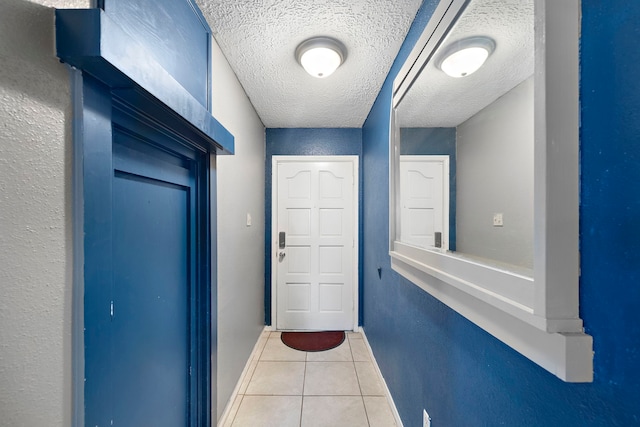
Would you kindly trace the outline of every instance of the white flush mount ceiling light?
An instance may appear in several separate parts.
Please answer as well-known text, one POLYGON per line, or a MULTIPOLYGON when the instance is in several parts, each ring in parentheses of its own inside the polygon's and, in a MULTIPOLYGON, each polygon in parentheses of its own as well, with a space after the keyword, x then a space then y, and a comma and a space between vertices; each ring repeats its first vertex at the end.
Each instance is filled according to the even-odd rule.
POLYGON ((296 48, 295 55, 297 60, 308 73, 313 76, 319 78, 324 78, 330 75, 343 63, 346 58, 346 48, 340 41, 327 37, 314 37, 303 42, 296 48))
POLYGON ((465 77, 470 75, 477 71, 485 62, 495 48, 495 42, 491 39, 487 37, 472 37, 455 42, 447 47, 438 66, 444 73, 452 77, 457 78, 465 77))

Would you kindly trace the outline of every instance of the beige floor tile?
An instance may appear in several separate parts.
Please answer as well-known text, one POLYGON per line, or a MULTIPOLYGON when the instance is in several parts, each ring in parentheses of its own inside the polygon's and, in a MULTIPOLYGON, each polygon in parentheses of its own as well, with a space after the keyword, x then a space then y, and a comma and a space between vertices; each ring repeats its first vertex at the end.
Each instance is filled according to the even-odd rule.
POLYGON ((371 361, 368 349, 362 339, 351 339, 350 342, 351 349, 354 361, 371 361))
POLYGON ((264 349, 260 358, 263 361, 306 361, 306 352, 295 350, 285 345, 282 341, 280 337, 272 337, 268 339, 264 349))
POLYGON ((361 339, 363 338, 361 333, 359 332, 347 332, 347 338, 350 339, 361 339))
POLYGON ((307 361, 310 362, 338 361, 353 361, 349 342, 346 338, 345 341, 339 346, 335 348, 325 351, 313 352, 307 352, 307 361))
POLYGON ((360 389, 357 380, 354 364, 351 362, 307 362, 304 386, 304 395, 317 395, 331 396, 338 395, 360 395, 360 389))
POLYGON ((356 371, 361 391, 363 396, 384 396, 384 389, 377 373, 372 362, 355 362, 356 371))
POLYGON ((305 362, 287 362, 259 361, 246 391, 246 395, 301 395, 305 374, 305 362))
POLYGON ((269 337, 270 338, 281 338, 281 331, 271 331, 269 337))
POLYGON ((258 360, 253 360, 251 361, 244 378, 243 378, 242 382, 238 391, 239 394, 244 394, 246 391, 253 374, 258 363, 258 360))
POLYGON ((301 396, 244 396, 232 425, 234 427, 298 427, 300 422, 302 398, 301 396))
POLYGON ((371 396, 364 396, 363 398, 370 427, 395 427, 396 425, 395 420, 389 405, 385 397, 371 396))
POLYGON ((236 396, 225 421, 222 425, 221 427, 230 427, 236 415, 243 397, 242 395, 236 395, 236 396))
POLYGON ((368 425, 362 397, 358 396, 305 396, 303 402, 301 427, 367 427, 368 425))

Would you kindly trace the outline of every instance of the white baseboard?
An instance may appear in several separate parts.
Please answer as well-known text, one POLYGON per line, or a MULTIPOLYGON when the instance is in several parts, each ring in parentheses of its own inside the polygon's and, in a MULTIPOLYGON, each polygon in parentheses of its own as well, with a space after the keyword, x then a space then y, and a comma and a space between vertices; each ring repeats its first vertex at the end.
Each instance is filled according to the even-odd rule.
POLYGON ((385 392, 385 396, 390 407, 396 423, 397 427, 403 427, 403 424, 394 402, 389 389, 380 370, 372 350, 365 333, 364 328, 360 327, 360 333, 362 334, 363 340, 369 352, 375 369, 378 375, 383 387, 385 392))
MULTIPOLYGON (((246 363, 241 375, 220 418, 217 423, 217 427, 222 427, 228 425, 227 421, 231 415, 235 416, 232 412, 233 406, 239 393, 240 389, 245 382, 247 376, 252 374, 250 370, 253 361, 258 359, 259 356, 262 351, 268 335, 264 336, 266 331, 268 333, 274 329, 270 326, 265 326, 252 351, 249 358, 246 363)), ((228 421, 232 421, 233 417, 232 418, 228 421)))

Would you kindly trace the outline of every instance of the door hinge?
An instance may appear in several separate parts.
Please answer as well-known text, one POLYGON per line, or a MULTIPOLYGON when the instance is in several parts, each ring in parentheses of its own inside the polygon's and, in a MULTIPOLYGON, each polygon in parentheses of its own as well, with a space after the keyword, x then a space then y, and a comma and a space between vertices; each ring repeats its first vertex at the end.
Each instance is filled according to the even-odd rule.
POLYGON ((113 321, 114 313, 114 303, 112 300, 110 303, 110 316, 113 321))

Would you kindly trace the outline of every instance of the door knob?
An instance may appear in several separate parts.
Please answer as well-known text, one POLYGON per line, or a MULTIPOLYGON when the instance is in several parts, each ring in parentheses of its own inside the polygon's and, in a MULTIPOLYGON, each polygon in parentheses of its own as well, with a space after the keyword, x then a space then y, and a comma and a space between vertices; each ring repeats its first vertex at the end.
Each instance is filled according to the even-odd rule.
POLYGON ((283 251, 282 251, 280 252, 279 253, 279 261, 282 262, 286 255, 287 254, 283 251))

